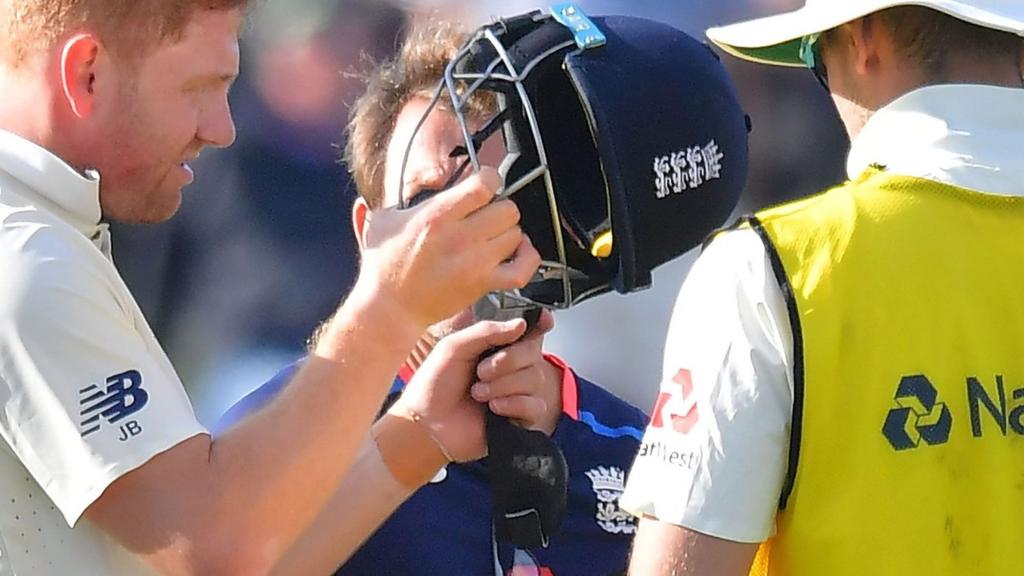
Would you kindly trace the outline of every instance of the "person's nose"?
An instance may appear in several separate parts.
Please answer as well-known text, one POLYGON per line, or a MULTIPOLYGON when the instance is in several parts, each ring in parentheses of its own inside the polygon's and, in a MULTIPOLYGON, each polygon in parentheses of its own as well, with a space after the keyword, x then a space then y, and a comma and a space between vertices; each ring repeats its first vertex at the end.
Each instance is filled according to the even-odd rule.
POLYGON ((200 140, 213 147, 222 148, 231 146, 236 138, 236 129, 228 100, 226 98, 215 106, 206 108, 201 115, 197 135, 200 140))

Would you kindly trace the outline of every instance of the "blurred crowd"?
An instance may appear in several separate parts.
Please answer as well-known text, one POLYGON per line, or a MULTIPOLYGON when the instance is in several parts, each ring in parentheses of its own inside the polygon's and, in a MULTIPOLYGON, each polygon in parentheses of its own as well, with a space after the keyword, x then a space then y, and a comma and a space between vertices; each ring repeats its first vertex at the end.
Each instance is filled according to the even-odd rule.
MULTIPOLYGON (((385 0, 266 0, 257 5, 243 39, 242 73, 231 95, 239 139, 231 149, 205 152, 196 166, 196 182, 187 189, 180 213, 164 225, 139 227, 115 226, 114 258, 189 390, 201 422, 211 424, 229 405, 303 353, 309 334, 331 313, 354 280, 358 257, 348 214, 356 193, 340 158, 349 107, 363 89, 361 72, 394 52, 406 28, 419 17, 457 18, 471 28, 497 17, 546 6, 528 1, 423 0, 392 3, 385 0)), ((808 71, 756 66, 728 57, 724 61, 735 79, 742 102, 753 121, 750 175, 739 212, 743 213, 823 189, 842 180, 847 140, 827 96, 808 71)), ((652 289, 626 297, 611 294, 560 314, 546 344, 590 379, 607 384, 615 393, 649 411, 659 383, 662 347, 675 295, 692 259, 691 254, 656 271, 652 289)), ((663 21, 702 39, 707 26, 799 6, 800 0, 578 0, 589 14, 628 14, 663 21)))

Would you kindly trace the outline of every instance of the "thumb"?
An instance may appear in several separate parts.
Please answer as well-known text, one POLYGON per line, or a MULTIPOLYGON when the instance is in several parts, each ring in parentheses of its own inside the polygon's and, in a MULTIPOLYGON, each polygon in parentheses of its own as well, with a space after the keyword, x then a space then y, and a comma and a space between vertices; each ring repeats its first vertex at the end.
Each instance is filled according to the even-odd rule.
POLYGON ((531 333, 545 334, 551 331, 555 325, 555 321, 553 313, 547 309, 543 309, 540 314, 538 322, 531 333))

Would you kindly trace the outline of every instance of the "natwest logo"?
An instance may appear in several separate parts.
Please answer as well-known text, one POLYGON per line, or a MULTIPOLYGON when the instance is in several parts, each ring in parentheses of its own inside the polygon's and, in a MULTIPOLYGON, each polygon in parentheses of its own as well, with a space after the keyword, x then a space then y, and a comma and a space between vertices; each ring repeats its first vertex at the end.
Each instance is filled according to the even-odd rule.
POLYGON ((680 369, 672 379, 668 390, 660 392, 653 410, 651 428, 662 428, 668 423, 675 432, 686 434, 697 424, 699 417, 696 396, 693 392, 693 386, 691 374, 687 369, 680 369))
MULTIPOLYGON (((929 445, 940 445, 949 441, 953 425, 953 415, 948 405, 940 400, 938 390, 931 380, 922 374, 902 377, 894 399, 895 406, 889 410, 882 427, 882 434, 896 451, 901 451, 916 448, 923 442, 929 445)), ((975 376, 967 376, 964 381, 964 390, 967 414, 958 413, 956 419, 961 422, 970 421, 971 436, 978 439, 995 432, 1005 437, 1011 433, 1024 437, 1024 387, 1007 390, 1003 375, 996 375, 993 381, 987 383, 975 376)), ((962 424, 956 429, 966 430, 962 424)))
POLYGON ((904 450, 917 447, 921 440, 930 445, 942 444, 948 441, 952 423, 952 416, 946 404, 938 401, 938 392, 928 378, 921 374, 902 377, 894 399, 896 406, 889 411, 882 430, 883 434, 895 450, 904 450))

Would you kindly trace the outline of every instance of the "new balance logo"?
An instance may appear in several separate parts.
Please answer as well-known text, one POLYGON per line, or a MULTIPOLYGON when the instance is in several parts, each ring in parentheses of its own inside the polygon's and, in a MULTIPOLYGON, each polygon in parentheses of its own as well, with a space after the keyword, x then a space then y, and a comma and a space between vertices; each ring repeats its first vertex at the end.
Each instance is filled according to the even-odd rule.
MULTIPOLYGON (((142 375, 137 371, 132 370, 106 378, 106 387, 102 388, 98 385, 94 384, 80 390, 81 421, 80 426, 82 437, 87 436, 99 430, 104 422, 115 425, 141 410, 147 404, 149 397, 148 392, 142 388, 142 375)), ((120 426, 121 436, 120 440, 125 441, 141 433, 143 428, 134 419, 120 426)))
POLYGON ((679 391, 672 390, 660 392, 653 411, 651 426, 655 428, 663 428, 668 422, 674 431, 683 434, 688 433, 698 422, 699 415, 690 372, 685 369, 680 369, 672 379, 672 383, 679 386, 679 391))
POLYGON ((917 447, 922 440, 929 445, 945 444, 949 439, 952 422, 951 412, 944 402, 938 402, 938 392, 926 376, 920 374, 902 377, 895 398, 895 407, 890 410, 883 425, 882 433, 895 450, 905 450, 917 447))

